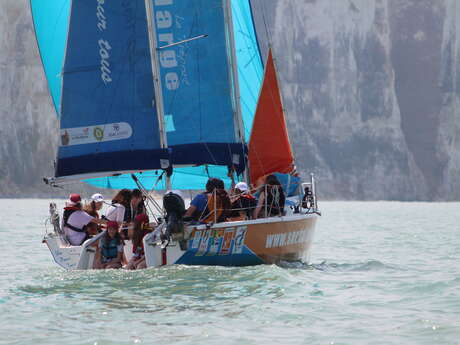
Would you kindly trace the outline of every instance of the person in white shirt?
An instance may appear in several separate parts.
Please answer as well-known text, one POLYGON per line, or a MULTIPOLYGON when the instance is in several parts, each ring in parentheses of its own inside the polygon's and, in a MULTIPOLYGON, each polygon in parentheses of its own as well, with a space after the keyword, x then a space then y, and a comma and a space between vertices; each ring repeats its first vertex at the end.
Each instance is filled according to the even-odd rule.
POLYGON ((71 194, 69 197, 69 201, 66 202, 66 206, 64 209, 63 217, 63 221, 62 225, 67 238, 71 245, 77 246, 81 245, 88 236, 86 228, 90 223, 103 224, 107 221, 95 218, 82 210, 81 198, 79 194, 71 194))

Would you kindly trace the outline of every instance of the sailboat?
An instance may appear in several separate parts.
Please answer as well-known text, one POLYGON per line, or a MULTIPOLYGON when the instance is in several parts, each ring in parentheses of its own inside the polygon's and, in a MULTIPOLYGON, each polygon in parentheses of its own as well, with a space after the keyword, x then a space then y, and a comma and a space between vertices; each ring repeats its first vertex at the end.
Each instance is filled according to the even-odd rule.
MULTIPOLYGON (((260 52, 250 0, 56 0, 50 1, 30 0, 38 46, 56 112, 60 119, 60 142, 53 177, 45 178, 45 182, 52 186, 63 186, 80 181, 103 189, 140 188, 155 207, 157 225, 154 231, 143 238, 147 268, 174 264, 240 266, 309 260, 317 220, 319 216, 313 174, 305 184, 296 176, 293 151, 289 140, 275 64, 271 48, 264 65, 260 52), (276 173, 282 181, 288 200, 285 212, 275 217, 187 225, 178 217, 168 217, 167 195, 184 202, 174 190, 201 190, 209 177, 221 178, 229 188, 232 177, 255 185, 266 176, 276 173), (148 194, 150 190, 168 191, 162 207, 148 194), (178 224, 171 224, 171 218, 178 224)), ((59 212, 53 202, 50 206, 50 220, 54 230, 46 233, 44 240, 57 264, 67 269, 92 269, 95 253, 94 245, 102 234, 86 240, 81 246, 69 246, 61 227, 59 212)))

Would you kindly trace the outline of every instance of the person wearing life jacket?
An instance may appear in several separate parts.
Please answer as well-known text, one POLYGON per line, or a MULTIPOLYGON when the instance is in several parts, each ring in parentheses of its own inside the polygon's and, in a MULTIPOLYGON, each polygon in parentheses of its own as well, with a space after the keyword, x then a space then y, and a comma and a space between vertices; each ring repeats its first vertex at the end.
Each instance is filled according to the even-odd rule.
POLYGON ((261 190, 257 206, 254 211, 253 218, 255 219, 259 218, 276 216, 280 216, 284 215, 284 208, 286 199, 281 185, 275 175, 269 175, 265 178, 265 182, 261 189, 261 190))
POLYGON ((192 201, 183 218, 191 218, 196 221, 207 223, 222 222, 226 220, 227 213, 231 206, 230 200, 227 193, 224 188, 224 184, 222 180, 215 178, 209 178, 206 185, 206 192, 197 195, 192 201))
POLYGON ((232 210, 230 216, 232 221, 245 220, 251 218, 255 209, 257 205, 257 201, 255 197, 250 193, 248 186, 245 182, 240 182, 235 185, 233 190, 232 201, 232 210))
POLYGON ((143 239, 146 234, 150 232, 149 221, 147 214, 140 214, 135 217, 132 237, 133 249, 133 255, 126 267, 126 269, 134 270, 135 269, 141 269, 146 268, 145 254, 144 249, 143 243, 143 239))
POLYGON ((86 229, 87 229, 88 224, 92 223, 99 224, 104 224, 107 222, 104 220, 95 218, 82 210, 81 198, 79 194, 71 194, 68 201, 66 203, 63 214, 62 226, 67 238, 71 245, 77 246, 81 245, 88 236, 86 229))
POLYGON ((94 264, 94 268, 99 269, 116 269, 121 268, 122 264, 122 258, 124 245, 118 230, 119 227, 117 222, 113 221, 107 221, 107 229, 103 236, 100 239, 98 243, 94 264))
MULTIPOLYGON (((96 193, 91 196, 91 200, 89 203, 84 206, 83 210, 87 213, 95 218, 99 219, 101 218, 98 211, 100 211, 102 208, 104 202, 104 198, 103 197, 100 193, 96 193)), ((98 225, 94 223, 90 223, 87 227, 87 231, 90 236, 93 236, 102 231, 101 227, 98 225)))

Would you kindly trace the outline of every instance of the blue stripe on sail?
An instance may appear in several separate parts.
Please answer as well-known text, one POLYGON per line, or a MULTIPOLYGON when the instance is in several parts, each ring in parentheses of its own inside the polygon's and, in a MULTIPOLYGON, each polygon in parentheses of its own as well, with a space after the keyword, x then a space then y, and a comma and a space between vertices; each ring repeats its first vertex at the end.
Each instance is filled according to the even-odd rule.
POLYGON ((55 108, 58 115, 60 114, 60 104, 62 79, 61 74, 63 66, 67 34, 68 30, 70 9, 70 0, 55 0, 51 1, 35 0, 30 0, 31 7, 36 36, 42 61, 55 108))
MULTIPOLYGON (((174 151, 176 146, 180 145, 202 143, 237 143, 234 122, 234 110, 232 105, 230 73, 223 3, 223 0, 163 1, 153 1, 154 5, 154 14, 158 46, 159 61, 162 83, 162 88, 168 145, 174 151), (160 47, 204 34, 209 36, 164 49, 160 47)), ((204 151, 205 157, 197 157, 192 146, 188 159, 188 164, 194 164, 198 161, 205 161, 213 165, 213 157, 204 151)), ((226 164, 232 164, 230 159, 226 164)))
POLYGON ((93 0, 72 1, 71 16, 63 79, 63 85, 61 127, 61 144, 58 155, 57 176, 61 176, 106 171, 153 169, 160 168, 160 158, 165 157, 166 151, 161 151, 157 116, 154 104, 154 89, 145 4, 144 0, 97 1, 93 0))
POLYGON ((145 150, 110 152, 88 154, 80 156, 67 158, 61 158, 58 162, 56 176, 66 176, 80 174, 105 172, 110 171, 137 171, 162 168, 159 159, 169 160, 168 150, 158 149, 156 150, 145 150))
MULTIPOLYGON (((227 176, 227 167, 210 165, 207 166, 175 168, 171 180, 173 189, 188 190, 204 190, 208 177, 220 178, 224 181, 226 188, 230 188, 231 181, 227 176)), ((115 177, 107 177, 85 180, 86 183, 100 188, 121 189, 125 188, 132 189, 137 187, 130 174, 125 174, 115 177)), ((162 172, 161 170, 152 171, 135 174, 139 180, 146 189, 150 191, 153 188, 162 172)), ((166 188, 165 178, 163 178, 156 186, 155 190, 165 190, 166 188)))
POLYGON ((232 0, 232 15, 234 31, 236 56, 237 58, 238 74, 240 94, 240 102, 244 126, 246 141, 249 141, 253 121, 257 105, 260 90, 263 79, 264 70, 253 20, 251 6, 249 0, 232 0))

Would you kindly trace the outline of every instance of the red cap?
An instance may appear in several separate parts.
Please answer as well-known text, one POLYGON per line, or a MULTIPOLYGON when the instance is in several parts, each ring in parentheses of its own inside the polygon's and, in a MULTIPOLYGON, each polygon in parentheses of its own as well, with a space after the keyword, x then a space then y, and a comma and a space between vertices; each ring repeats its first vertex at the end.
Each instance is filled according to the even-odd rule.
POLYGON ((108 221, 107 224, 107 229, 110 228, 114 228, 118 230, 119 226, 117 222, 115 221, 108 221))
POLYGON ((81 202, 81 196, 78 194, 73 193, 75 194, 70 194, 69 199, 71 202, 76 203, 81 202))
POLYGON ((149 223, 149 216, 148 218, 147 214, 140 214, 135 217, 135 221, 138 222, 142 224, 149 223))

